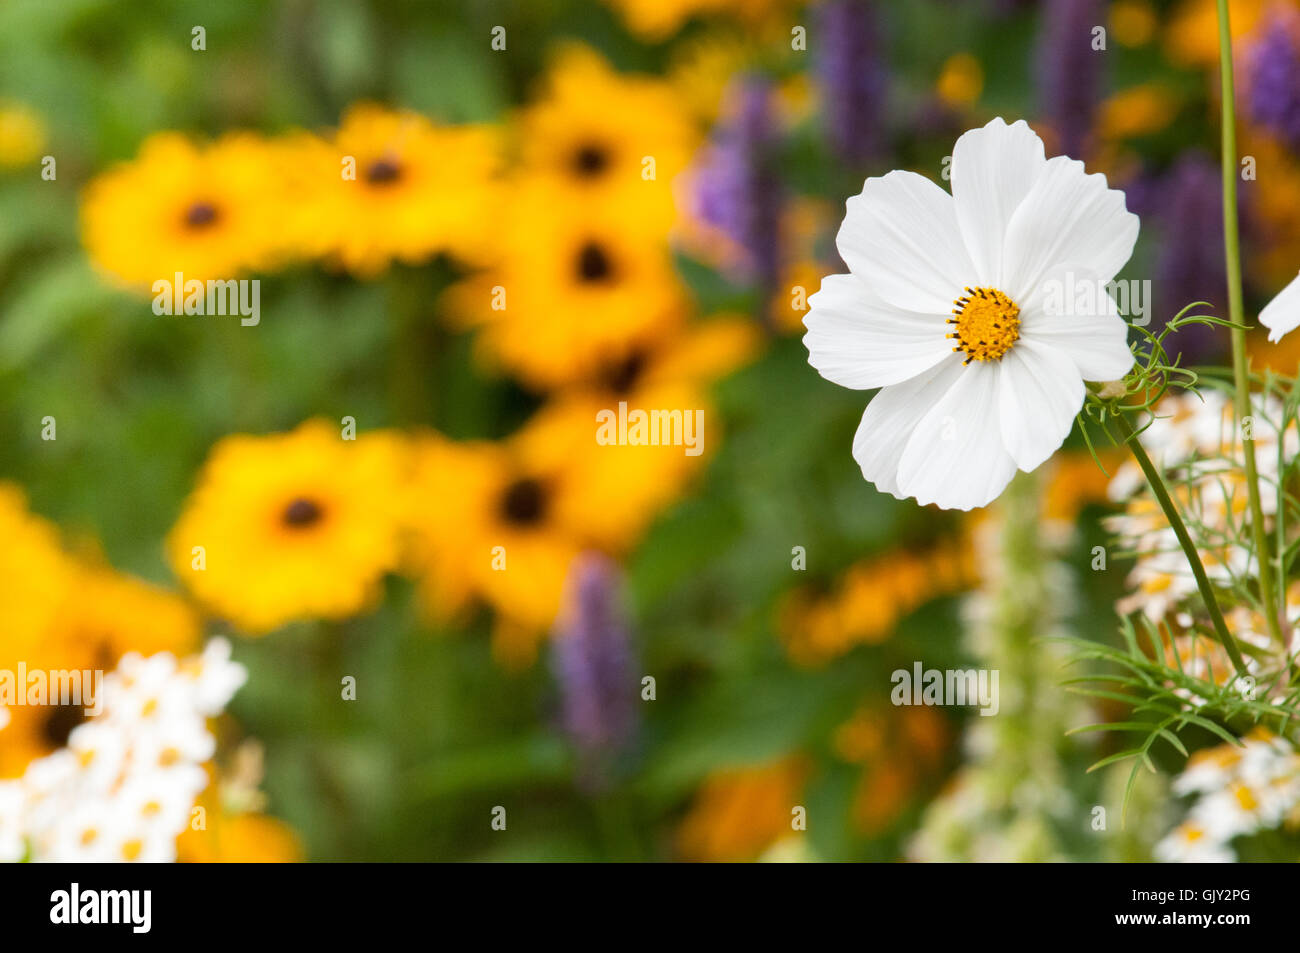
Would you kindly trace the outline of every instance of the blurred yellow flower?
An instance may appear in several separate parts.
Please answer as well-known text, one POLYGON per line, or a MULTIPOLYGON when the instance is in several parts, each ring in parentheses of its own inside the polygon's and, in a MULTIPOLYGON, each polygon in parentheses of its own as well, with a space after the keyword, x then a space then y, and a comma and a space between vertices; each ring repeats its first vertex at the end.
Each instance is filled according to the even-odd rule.
POLYGON ((1155 8, 1146 0, 1117 0, 1111 5, 1109 25, 1110 31, 1120 45, 1131 47, 1138 47, 1148 44, 1154 37, 1159 24, 1155 8))
POLYGON ((790 756, 769 764, 719 771, 709 776, 699 790, 677 833, 677 850, 686 859, 694 861, 731 862, 754 860, 773 843, 791 834, 797 806, 811 769, 807 758, 800 756, 790 756))
POLYGON ((755 353, 760 339, 751 320, 732 315, 706 321, 659 347, 637 351, 622 361, 600 368, 592 382, 563 391, 537 413, 519 439, 530 458, 565 468, 570 478, 558 486, 553 505, 557 519, 588 543, 614 552, 636 545, 650 520, 680 495, 687 481, 697 472, 721 440, 721 428, 708 391, 713 381, 737 368, 755 353), (681 444, 602 444, 596 440, 598 414, 620 415, 621 409, 681 413, 681 423, 672 425, 683 438, 681 444))
POLYGON ((1287 334, 1279 342, 1270 342, 1267 338, 1267 332, 1263 331, 1247 336, 1247 348, 1251 366, 1257 372, 1271 371, 1275 373, 1294 377, 1300 375, 1300 335, 1287 334))
POLYGON ((858 563, 848 569, 830 593, 819 593, 805 586, 786 595, 778 612, 778 628, 791 660, 800 665, 822 665, 861 644, 879 644, 891 636, 898 622, 928 600, 966 589, 977 579, 968 540, 942 541, 928 553, 901 551, 858 563))
POLYGON ((711 125, 720 116, 727 91, 734 77, 755 59, 756 52, 750 39, 731 32, 712 31, 684 38, 672 48, 667 77, 677 101, 686 105, 692 114, 711 125))
POLYGON ((748 23, 757 23, 782 8, 797 5, 789 0, 744 0, 743 4, 731 0, 606 0, 609 4, 619 10, 631 31, 646 41, 655 42, 662 41, 674 33, 688 20, 697 16, 712 16, 724 14, 736 17, 748 23))
MULTIPOLYGON (((1215 66, 1219 61, 1217 0, 1185 0, 1178 8, 1173 20, 1165 34, 1168 53, 1175 62, 1202 67, 1215 66)), ((1229 0, 1230 27, 1233 40, 1253 30, 1270 0, 1229 0)))
POLYGON ((788 203, 782 217, 782 260, 786 262, 781 281, 769 306, 773 325, 777 330, 802 333, 805 329, 803 320, 808 312, 808 298, 820 289, 822 277, 829 271, 818 253, 831 230, 834 219, 832 206, 825 201, 801 197, 788 203))
POLYGON ((725 0, 608 0, 609 4, 621 13, 631 31, 647 41, 660 41, 671 35, 693 16, 703 13, 713 13, 726 8, 725 0))
POLYGON ((498 131, 486 126, 439 126, 420 115, 363 102, 348 109, 335 136, 327 142, 304 136, 296 139, 303 165, 313 171, 303 190, 310 214, 306 229, 317 233, 320 252, 354 273, 366 277, 380 273, 393 259, 416 265, 442 252, 474 264, 488 258, 497 228, 501 150, 498 131))
POLYGON ((36 112, 21 104, 0 102, 0 167, 17 168, 31 163, 40 156, 46 142, 46 131, 44 122, 36 112))
POLYGON ((1121 453, 1109 448, 1098 448, 1098 457, 1107 469, 1103 470, 1088 451, 1069 451, 1058 454, 1052 463, 1042 502, 1042 519, 1074 527, 1079 514, 1085 505, 1108 502, 1107 489, 1112 475, 1123 458, 1121 453))
POLYGON ((573 533, 556 519, 555 499, 567 491, 568 473, 563 461, 534 459, 526 452, 534 446, 525 434, 500 443, 477 441, 458 443, 431 432, 414 440, 412 476, 404 508, 411 533, 410 564, 419 578, 426 604, 435 617, 446 622, 478 600, 491 605, 498 614, 494 645, 499 660, 512 664, 528 663, 558 613, 568 567, 581 546, 573 533))
POLYGON ((591 376, 599 367, 625 358, 678 329, 687 315, 688 303, 684 287, 675 272, 666 241, 651 241, 631 230, 623 219, 565 201, 550 182, 534 180, 520 183, 514 191, 510 219, 501 226, 504 259, 498 269, 460 282, 446 296, 453 320, 482 326, 477 346, 485 362, 508 370, 533 388, 547 389, 591 376))
POLYGON ((173 281, 177 272, 187 281, 229 278, 274 264, 283 251, 278 238, 281 192, 266 140, 248 133, 231 133, 209 145, 200 145, 179 134, 164 131, 148 138, 136 159, 105 172, 90 183, 84 192, 81 213, 82 239, 91 258, 100 269, 126 283, 148 287, 158 280, 173 281))
MULTIPOLYGON (((197 644, 200 628, 194 612, 179 596, 99 564, 83 564, 65 553, 55 526, 28 512, 20 489, 0 482, 0 531, 7 543, 0 550, 0 572, 9 588, 0 603, 0 670, 15 671, 22 662, 30 670, 111 670, 125 652, 191 651, 197 644)), ((0 777, 18 777, 30 761, 63 746, 70 731, 84 719, 84 706, 16 705, 6 709, 0 730, 0 777)))
POLYGON ((836 754, 845 761, 863 765, 863 771, 855 792, 852 810, 854 826, 866 835, 878 834, 893 824, 923 781, 940 768, 948 743, 949 733, 946 720, 937 710, 924 706, 892 709, 879 702, 862 704, 837 730, 833 738, 836 754))
POLYGON ((793 127, 815 115, 819 108, 819 88, 807 73, 796 73, 782 80, 775 88, 773 102, 774 112, 783 127, 793 127))
POLYGON ((209 811, 209 827, 205 830, 186 829, 177 840, 178 861, 184 863, 293 863, 303 861, 303 847, 297 834, 287 823, 272 816, 254 813, 219 815, 209 811))
POLYGON ((959 52, 949 57, 943 64, 936 85, 936 93, 943 102, 956 107, 968 106, 977 101, 983 90, 984 82, 984 72, 981 64, 975 56, 966 52, 959 52))
POLYGON ((1251 277, 1263 287, 1281 290, 1296 274, 1296 264, 1300 257, 1300 163, 1292 152, 1273 138, 1247 125, 1243 130, 1241 150, 1244 155, 1252 157, 1255 178, 1251 185, 1257 193, 1250 205, 1254 233, 1251 253, 1246 262, 1251 277))
POLYGON ((233 753, 228 769, 219 771, 213 762, 206 767, 210 782, 195 806, 202 811, 192 812, 192 821, 177 839, 177 860, 188 863, 290 863, 304 860, 304 851, 300 838, 291 826, 279 819, 263 813, 267 798, 259 789, 263 778, 264 751, 257 741, 245 741, 233 753), (202 818, 201 825, 193 821, 202 818))
POLYGON ((58 532, 53 524, 29 512, 24 492, 13 483, 0 482, 0 536, 5 542, 0 548, 0 577, 5 580, 5 595, 0 600, 0 656, 16 661, 25 657, 48 635, 67 591, 73 572, 73 564, 62 548, 58 532))
POLYGON ((170 591, 101 565, 78 565, 71 576, 68 596, 63 600, 53 626, 51 638, 89 654, 99 668, 111 669, 126 652, 134 651, 149 655, 167 651, 179 656, 193 654, 199 647, 201 625, 197 613, 183 598, 170 591))
POLYGON ((1098 132, 1101 137, 1108 140, 1117 140, 1152 134, 1165 129, 1175 118, 1180 104, 1178 96, 1169 88, 1153 83, 1146 83, 1117 92, 1102 103, 1097 121, 1098 132))
MULTIPOLYGON (((583 46, 567 46, 556 58, 544 80, 541 96, 519 115, 520 148, 524 175, 540 177, 556 189, 550 199, 560 207, 582 202, 620 219, 620 229, 652 237, 665 235, 674 218, 673 180, 687 165, 699 135, 669 84, 657 78, 615 73, 599 54, 583 46)), ((553 214, 565 214, 557 207, 553 214)))
POLYGON ((381 579, 401 561, 397 507, 404 466, 404 447, 398 438, 383 431, 343 440, 339 427, 314 419, 287 433, 264 436, 234 435, 216 444, 166 544, 173 571, 205 607, 251 635, 261 635, 294 620, 318 618, 335 620, 349 617, 369 607, 378 595, 381 579))

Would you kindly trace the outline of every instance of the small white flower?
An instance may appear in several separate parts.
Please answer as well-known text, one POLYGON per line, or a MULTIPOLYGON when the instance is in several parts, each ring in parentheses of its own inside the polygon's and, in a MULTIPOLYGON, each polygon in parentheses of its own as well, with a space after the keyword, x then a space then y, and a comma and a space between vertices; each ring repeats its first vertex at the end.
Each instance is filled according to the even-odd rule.
POLYGON ((111 800, 104 798, 83 798, 72 801, 57 823, 37 833, 35 854, 42 861, 58 863, 102 863, 114 860, 115 845, 125 831, 124 821, 111 800))
POLYGON ((1064 157, 1045 158, 1043 142, 1022 120, 1008 126, 1001 118, 959 137, 951 161, 952 195, 916 173, 897 171, 867 180, 860 195, 850 198, 836 244, 851 274, 828 276, 810 302, 805 339, 812 365, 828 380, 855 389, 881 388, 868 406, 854 441, 853 453, 866 479, 895 496, 962 510, 985 505, 1001 492, 1017 469, 1034 470, 1063 443, 1084 400, 1084 380, 1112 381, 1132 368, 1124 322, 1104 289, 1081 307, 1062 288, 1102 288, 1129 259, 1140 227, 1120 192, 1109 189, 1104 175, 1085 173, 1082 162, 1064 157))
POLYGON ((203 769, 193 764, 185 764, 166 770, 142 771, 131 776, 122 786, 116 798, 124 817, 133 818, 134 829, 142 831, 159 830, 174 837, 188 826, 192 808, 197 797, 207 785, 209 779, 203 769))
POLYGON ((1209 793, 1223 789, 1235 779, 1241 757, 1239 749, 1229 745, 1198 752, 1192 756, 1183 772, 1173 781, 1172 790, 1175 795, 1182 796, 1189 794, 1209 793))
POLYGON ((1157 861, 1167 863, 1230 863, 1235 861, 1235 854, 1227 844, 1215 838, 1193 820, 1185 822, 1155 845, 1153 855, 1157 861))
POLYGON ((195 708, 202 714, 211 715, 221 711, 247 679, 247 671, 245 667, 231 660, 232 651, 230 642, 224 638, 217 637, 210 640, 198 660, 199 670, 195 676, 194 697, 195 708))
POLYGON ((1208 795, 1199 800, 1189 813, 1189 819, 1207 832, 1210 837, 1225 844, 1236 837, 1251 834, 1263 828, 1271 828, 1280 822, 1285 805, 1277 798, 1268 798, 1266 790, 1257 789, 1240 782, 1232 782, 1225 789, 1208 795))
POLYGON ((1300 275, 1296 276, 1279 294, 1266 305, 1259 315, 1259 322, 1270 331, 1268 338, 1269 342, 1277 342, 1285 335, 1300 325, 1300 275))

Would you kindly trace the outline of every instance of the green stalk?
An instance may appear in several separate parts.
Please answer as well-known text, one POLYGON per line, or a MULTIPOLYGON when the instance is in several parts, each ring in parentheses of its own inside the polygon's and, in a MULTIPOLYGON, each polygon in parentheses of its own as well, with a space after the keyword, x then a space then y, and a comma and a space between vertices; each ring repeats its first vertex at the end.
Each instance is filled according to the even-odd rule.
MULTIPOLYGON (((1247 364, 1238 220, 1237 183, 1237 157, 1235 127, 1235 96, 1228 0, 1217 0, 1221 76, 1222 167, 1224 238, 1233 360, 1235 413, 1240 427, 1252 414, 1249 376, 1247 364)), ((1251 528, 1255 552, 1263 613, 1271 635, 1278 644, 1285 646, 1279 622, 1279 609, 1267 560, 1268 542, 1262 507, 1254 442, 1243 437, 1242 443, 1251 528)))
POLYGON ((1124 438, 1145 476, 1188 561, 1197 585, 1210 616, 1218 641, 1222 644, 1239 675, 1247 675, 1247 670, 1235 640, 1229 631, 1198 552, 1172 498, 1162 475, 1147 454, 1129 420, 1121 413, 1113 416, 1124 438))

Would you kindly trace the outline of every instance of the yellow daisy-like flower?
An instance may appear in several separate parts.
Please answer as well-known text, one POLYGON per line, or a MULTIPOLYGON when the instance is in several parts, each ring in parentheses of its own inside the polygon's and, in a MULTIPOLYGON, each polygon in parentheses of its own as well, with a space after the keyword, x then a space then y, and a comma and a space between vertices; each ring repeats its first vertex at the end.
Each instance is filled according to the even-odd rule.
POLYGON ((694 17, 725 14, 736 17, 749 24, 759 24, 782 8, 798 5, 790 0, 747 0, 741 5, 732 0, 607 0, 609 4, 619 10, 631 31, 646 41, 660 42, 679 30, 685 22, 694 17))
POLYGON ((598 54, 583 46, 569 46, 558 56, 545 79, 542 96, 520 115, 521 154, 527 174, 543 177, 559 189, 553 200, 559 203, 595 203, 609 214, 622 217, 622 228, 649 235, 665 235, 674 218, 673 180, 686 166, 697 143, 697 130, 668 83, 652 77, 616 74, 598 54))
POLYGON ((248 133, 232 133, 209 145, 199 145, 177 132, 156 133, 145 142, 138 157, 99 176, 85 190, 81 213, 82 240, 97 267, 128 284, 150 286, 157 280, 173 281, 177 272, 187 280, 227 279, 272 265, 283 253, 277 227, 281 217, 279 178, 266 140, 248 133))
POLYGON ((353 440, 343 439, 339 428, 316 419, 289 433, 266 436, 233 435, 215 445, 195 489, 166 543, 173 570, 203 605, 250 634, 260 635, 291 621, 316 618, 336 620, 352 616, 374 603, 383 576, 398 565, 401 550, 395 501, 402 482, 404 451, 402 441, 388 433, 365 434, 353 440))
POLYGON ((124 653, 135 651, 147 655, 169 652, 182 657, 198 650, 201 633, 201 623, 193 607, 175 593, 101 565, 80 565, 75 568, 69 595, 61 607, 54 626, 54 637, 91 654, 101 668, 113 668, 124 653))
POLYGON ((793 755, 768 764, 721 770, 707 777, 677 832, 677 847, 684 859, 711 862, 732 862, 753 860, 766 848, 791 830, 792 810, 798 805, 811 769, 808 757, 793 755))
POLYGON ((186 829, 177 840, 177 860, 183 863, 295 863, 303 860, 304 850, 300 839, 292 827, 278 818, 258 813, 215 815, 210 809, 208 828, 202 830, 186 829))
POLYGON ((412 533, 411 564, 421 580, 422 593, 436 618, 449 619, 477 600, 491 605, 499 617, 493 646, 503 662, 529 662, 538 642, 556 619, 570 562, 582 547, 578 536, 558 519, 556 500, 568 494, 570 476, 561 461, 533 459, 529 454, 537 448, 526 430, 503 443, 476 442, 456 443, 434 433, 416 440, 407 512, 412 533))
POLYGON ((711 125, 720 118, 728 89, 737 74, 757 58, 758 50, 754 38, 716 30, 683 38, 674 44, 668 65, 667 80, 672 86, 675 99, 688 107, 695 116, 711 125))
POLYGON ((297 833, 288 823, 264 813, 268 799, 260 789, 264 773, 264 750, 257 741, 245 741, 234 752, 229 763, 220 768, 215 762, 205 766, 211 780, 196 804, 202 809, 205 823, 198 827, 190 825, 179 836, 176 844, 178 861, 186 863, 291 863, 303 860, 305 850, 297 833))
MULTIPOLYGON (((0 667, 12 672, 21 661, 29 671, 111 671, 126 652, 137 651, 147 654, 167 651, 179 654, 191 652, 199 643, 200 627, 196 613, 178 595, 100 565, 74 565, 67 571, 65 588, 56 601, 48 626, 19 653, 6 646, 0 653, 0 667)), ((85 704, 61 706, 52 701, 43 705, 16 705, 9 709, 10 720, 0 737, 0 777, 17 777, 31 761, 64 746, 71 731, 85 719, 85 704)))
MULTIPOLYGON (((1219 60, 1217 0, 1183 0, 1165 34, 1165 44, 1171 59, 1179 63, 1198 66, 1214 66, 1219 60)), ((1229 0, 1231 33, 1234 40, 1254 30, 1270 0, 1229 0)))
POLYGON ((486 363, 504 368, 535 388, 548 389, 591 376, 602 365, 614 363, 678 330, 689 306, 666 242, 648 241, 625 228, 623 220, 564 204, 556 190, 541 181, 530 181, 519 186, 503 239, 504 259, 498 268, 455 285, 446 296, 454 319, 483 327, 477 344, 486 363))
POLYGON ((943 64, 935 88, 937 94, 942 101, 953 107, 965 107, 971 105, 977 101, 984 88, 984 69, 979 59, 969 52, 959 52, 949 57, 943 64))
POLYGON ((17 168, 34 161, 41 153, 46 141, 46 131, 44 123, 39 115, 25 105, 10 103, 0 103, 0 167, 17 168))
POLYGON ((57 529, 50 523, 28 511, 25 494, 14 484, 0 482, 0 536, 5 542, 0 548, 0 577, 5 580, 5 596, 0 599, 0 656, 17 660, 26 657, 51 630, 59 608, 68 590, 74 566, 62 548, 57 529))
POLYGON ((481 262, 491 251, 498 218, 500 150, 497 132, 486 126, 439 126, 419 114, 363 103, 348 109, 336 134, 328 141, 301 136, 288 144, 299 151, 302 166, 312 170, 306 185, 311 215, 308 224, 319 240, 317 251, 337 260, 348 270, 363 277, 377 274, 395 260, 415 265, 443 252, 469 262, 481 262))
POLYGON ((1138 47, 1145 45, 1153 39, 1159 26, 1159 16, 1151 4, 1145 0, 1117 0, 1110 7, 1110 28, 1117 41, 1125 46, 1138 47))
MULTIPOLYGON (((198 641, 199 624, 192 610, 178 596, 106 567, 79 563, 64 552, 56 527, 28 511, 22 491, 11 484, 0 484, 0 533, 7 543, 0 550, 0 576, 6 580, 6 597, 0 600, 0 669, 16 672, 21 662, 30 671, 111 669, 127 650, 188 652, 198 641)), ((62 746, 69 732, 84 718, 84 706, 30 705, 14 704, 0 716, 0 777, 19 776, 30 761, 62 746)))
POLYGON ((853 564, 835 584, 833 591, 825 593, 804 586, 785 595, 778 610, 778 628, 791 660, 801 666, 821 666, 862 644, 877 644, 891 637, 899 621, 931 599, 960 591, 972 585, 977 575, 968 539, 945 540, 926 553, 899 551, 853 564))
POLYGON ((1102 104, 1098 121, 1098 133, 1106 140, 1113 141, 1153 134, 1161 131, 1173 121, 1177 114, 1180 103, 1178 95, 1171 88, 1153 83, 1149 83, 1128 88, 1113 95, 1102 104))
POLYGON ((541 409, 518 439, 533 460, 548 461, 553 468, 564 467, 571 478, 558 487, 554 505, 557 518, 587 541, 608 551, 622 551, 636 544, 649 522, 679 495, 721 440, 720 426, 708 390, 710 385, 748 360, 757 351, 759 336, 752 321, 741 317, 720 317, 702 324, 661 347, 637 351, 621 361, 601 368, 592 383, 564 391, 541 409), (645 437, 660 440, 659 444, 601 441, 598 421, 605 420, 604 437, 618 437, 619 418, 638 412, 662 414, 663 426, 645 437), (680 435, 680 442, 667 442, 680 435))
MULTIPOLYGON (((0 731, 0 778, 19 777, 31 761, 44 756, 63 746, 69 734, 85 717, 85 705, 50 705, 47 701, 40 704, 18 703, 5 708, 5 725, 0 731)), ((0 668, 15 673, 22 664, 28 672, 73 671, 83 672, 105 666, 91 644, 56 637, 51 630, 18 650, 6 644, 0 668)), ((25 691, 29 686, 17 685, 18 691, 25 691)))
POLYGON ((891 710, 878 702, 864 704, 835 732, 834 745, 837 755, 846 761, 863 765, 863 771, 854 796, 852 814, 855 827, 868 836, 878 835, 894 823, 922 783, 940 767, 948 736, 945 719, 934 708, 912 707, 891 710))

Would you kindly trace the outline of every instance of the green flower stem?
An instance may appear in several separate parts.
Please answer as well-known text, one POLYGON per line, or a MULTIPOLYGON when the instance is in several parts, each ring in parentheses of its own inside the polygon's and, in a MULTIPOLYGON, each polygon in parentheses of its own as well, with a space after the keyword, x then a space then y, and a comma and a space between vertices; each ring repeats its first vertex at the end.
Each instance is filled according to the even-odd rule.
MULTIPOLYGON (((1224 238, 1233 360, 1235 413, 1240 427, 1252 414, 1249 374, 1247 364, 1239 235, 1237 189, 1237 157, 1235 127, 1235 96, 1228 0, 1217 0, 1218 15, 1221 85, 1222 167, 1224 238)), ((1279 644, 1285 646, 1281 630, 1273 577, 1268 567, 1268 542, 1261 500, 1254 441, 1243 438, 1242 443, 1250 518, 1263 613, 1272 638, 1279 644)))
POLYGON ((1202 561, 1172 498, 1161 473, 1148 456, 1129 420, 1122 414, 1116 414, 1114 418, 1126 442, 1143 472, 1159 504, 1185 553, 1197 585, 1210 616, 1217 638, 1224 647, 1239 675, 1248 673, 1235 639, 1228 630, 1212 586, 1205 571, 1202 561))

